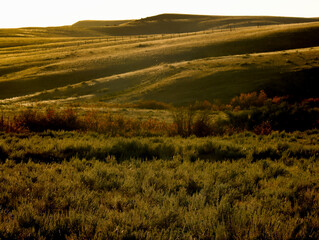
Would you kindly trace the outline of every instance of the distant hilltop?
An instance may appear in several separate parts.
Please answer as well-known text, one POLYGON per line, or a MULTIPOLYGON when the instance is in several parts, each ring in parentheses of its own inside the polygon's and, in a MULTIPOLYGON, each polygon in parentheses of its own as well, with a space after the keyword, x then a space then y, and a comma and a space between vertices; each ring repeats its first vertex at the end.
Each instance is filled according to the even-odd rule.
POLYGON ((90 20, 80 21, 72 25, 74 27, 78 27, 90 29, 108 35, 131 35, 154 34, 179 33, 202 31, 219 28, 225 28, 230 27, 234 28, 256 26, 287 24, 314 22, 319 21, 319 18, 307 18, 287 17, 265 16, 218 16, 200 15, 178 14, 162 14, 153 16, 136 20, 114 20, 116 21, 108 20, 90 20))
POLYGON ((98 27, 113 26, 117 26, 122 24, 125 23, 132 21, 133 20, 82 20, 84 21, 79 21, 72 25, 72 26, 79 27, 98 27))

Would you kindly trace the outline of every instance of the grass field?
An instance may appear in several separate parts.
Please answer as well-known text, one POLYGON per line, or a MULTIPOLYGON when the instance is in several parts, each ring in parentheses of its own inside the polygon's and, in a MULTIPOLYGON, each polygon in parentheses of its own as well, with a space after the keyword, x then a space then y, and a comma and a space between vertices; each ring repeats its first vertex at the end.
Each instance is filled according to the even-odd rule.
POLYGON ((240 17, 164 14, 139 20, 107 21, 80 21, 72 26, 41 28, 0 29, 0 239, 235 239, 319 239, 319 83, 319 19, 268 17, 240 17))
POLYGON ((263 137, 248 133, 226 137, 218 137, 201 139, 161 138, 135 138, 131 139, 107 138, 103 135, 91 134, 81 134, 74 132, 51 132, 29 136, 19 135, 2 135, 0 139, 1 145, 1 158, 3 162, 0 166, 1 177, 0 206, 0 239, 31 239, 35 238, 56 239, 169 239, 185 238, 206 239, 317 239, 319 231, 318 212, 319 205, 318 190, 318 132, 313 132, 291 134, 277 133, 263 137), (3 160, 7 152, 10 160, 3 160))

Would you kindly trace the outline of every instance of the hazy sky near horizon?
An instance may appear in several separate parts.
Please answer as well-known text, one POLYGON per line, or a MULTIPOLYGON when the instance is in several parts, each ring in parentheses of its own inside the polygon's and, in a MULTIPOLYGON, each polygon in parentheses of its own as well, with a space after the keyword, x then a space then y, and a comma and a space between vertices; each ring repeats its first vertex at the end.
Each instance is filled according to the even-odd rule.
POLYGON ((80 20, 95 20, 138 19, 163 13, 179 13, 194 14, 217 15, 247 15, 280 16, 305 17, 319 17, 319 0, 219 0, 159 0, 155 1, 149 0, 115 0, 111 1, 105 0, 54 0, 0 0, 0 28, 10 28, 36 26, 40 27, 53 26, 70 25, 80 20))

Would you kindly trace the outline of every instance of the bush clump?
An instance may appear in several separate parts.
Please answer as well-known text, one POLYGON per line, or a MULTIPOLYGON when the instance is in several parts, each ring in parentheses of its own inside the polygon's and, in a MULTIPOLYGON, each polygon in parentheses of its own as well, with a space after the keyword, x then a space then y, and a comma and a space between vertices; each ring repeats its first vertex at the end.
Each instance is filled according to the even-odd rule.
POLYGON ((171 112, 171 119, 160 120, 152 118, 142 120, 135 117, 127 117, 122 114, 118 114, 94 110, 87 110, 71 108, 65 108, 57 109, 50 107, 44 110, 34 108, 25 110, 7 117, 1 116, 0 121, 0 131, 17 133, 28 132, 43 132, 49 130, 80 131, 84 132, 89 131, 105 134, 109 136, 121 136, 125 137, 144 136, 174 136, 189 137, 193 135, 197 137, 202 137, 218 135, 229 135, 239 132, 250 131, 260 135, 268 135, 275 131, 284 131, 288 132, 299 131, 305 131, 311 129, 315 129, 319 127, 319 100, 315 98, 305 99, 300 102, 293 102, 287 97, 280 97, 268 98, 264 91, 260 91, 247 94, 243 94, 231 100, 230 104, 224 105, 211 104, 209 101, 197 102, 188 106, 172 108, 170 105, 154 101, 142 101, 129 106, 153 109, 165 109, 171 112))

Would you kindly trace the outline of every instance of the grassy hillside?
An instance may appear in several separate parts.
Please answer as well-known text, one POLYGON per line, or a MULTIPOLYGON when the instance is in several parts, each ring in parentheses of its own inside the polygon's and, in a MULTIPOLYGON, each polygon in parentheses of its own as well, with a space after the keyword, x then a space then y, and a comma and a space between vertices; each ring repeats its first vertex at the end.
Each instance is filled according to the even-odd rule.
POLYGON ((217 29, 187 33, 163 34, 152 34, 140 36, 108 36, 102 31, 96 31, 91 28, 68 27, 35 29, 0 29, 0 40, 0 95, 2 103, 37 100, 42 101, 73 101, 86 99, 113 102, 123 102, 143 99, 170 102, 174 104, 182 104, 198 100, 220 100, 224 102, 241 93, 265 89, 268 95, 282 95, 291 94, 303 97, 317 97, 319 64, 319 23, 292 23, 300 21, 313 21, 309 19, 300 19, 267 17, 243 17, 239 18, 233 17, 190 16, 185 15, 162 15, 121 24, 121 27, 132 27, 143 23, 152 25, 154 21, 158 22, 174 21, 184 23, 186 16, 189 22, 200 21, 211 21, 217 24, 227 19, 235 25, 239 21, 256 21, 270 19, 274 22, 279 20, 289 24, 266 26, 258 25, 247 27, 217 29), (18 33, 23 35, 17 37, 18 33))
POLYGON ((194 32, 215 29, 227 29, 231 28, 233 29, 242 27, 287 24, 297 23, 314 22, 319 20, 311 18, 272 17, 262 16, 259 17, 252 16, 210 16, 198 15, 176 14, 162 14, 155 16, 149 17, 137 20, 126 21, 121 24, 117 23, 113 24, 112 22, 104 21, 85 21, 72 25, 75 26, 79 26, 89 28, 95 31, 111 35, 137 35, 158 34, 179 33, 194 32), (117 26, 109 26, 111 25, 119 25, 117 26))
POLYGON ((91 29, 87 28, 81 28, 73 26, 65 26, 61 27, 49 27, 45 28, 33 27, 22 28, 12 29, 0 29, 0 35, 1 39, 9 38, 13 38, 22 39, 27 38, 28 40, 32 40, 30 38, 36 39, 37 38, 47 38, 70 37, 94 37, 101 36, 105 35, 91 29))
POLYGON ((117 26, 131 21, 133 20, 82 20, 84 21, 79 21, 72 25, 72 26, 79 27, 87 28, 92 27, 96 27, 113 26, 117 26))
POLYGON ((163 34, 182 33, 203 31, 208 30, 235 29, 243 27, 289 24, 302 23, 319 22, 318 18, 303 18, 255 16, 212 16, 194 15, 178 14, 162 14, 156 16, 135 20, 85 20, 77 22, 71 26, 53 27, 41 28, 37 27, 33 27, 14 29, 0 29, 0 37, 16 37, 20 38, 29 37, 40 37, 44 38, 53 37, 90 37, 113 36, 145 35, 154 34, 163 34))

